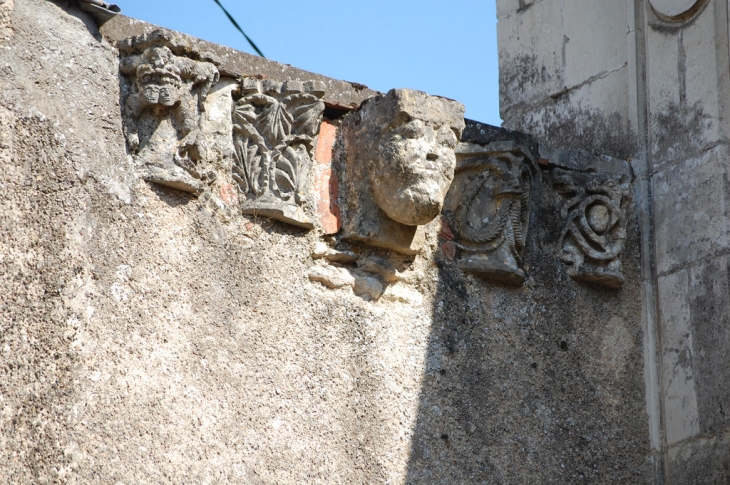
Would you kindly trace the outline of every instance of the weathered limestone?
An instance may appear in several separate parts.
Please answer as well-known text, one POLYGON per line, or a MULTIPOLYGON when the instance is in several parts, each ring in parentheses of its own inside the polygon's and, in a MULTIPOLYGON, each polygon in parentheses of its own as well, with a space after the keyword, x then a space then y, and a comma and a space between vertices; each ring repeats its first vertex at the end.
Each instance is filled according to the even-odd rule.
MULTIPOLYGON (((591 182, 628 173, 626 162, 568 150, 550 150, 528 135, 463 119, 463 107, 454 101, 405 90, 386 95, 210 44, 118 16, 97 31, 93 19, 63 2, 22 0, 8 17, 13 32, 0 53, 0 483, 647 483, 652 472, 644 426, 645 413, 639 302, 638 228, 632 206, 626 207, 620 288, 611 291, 573 279, 559 257, 570 235, 564 237, 566 196, 545 181, 558 172, 591 197, 591 182), (377 215, 377 239, 358 239, 351 228, 364 207, 377 215), (168 178, 150 179, 149 159, 161 167, 168 178), (416 232, 412 239, 397 239, 389 226, 416 232), (188 192, 158 183, 172 180, 188 192), (463 265, 472 256, 479 256, 479 265, 463 265)), ((709 304, 722 296, 703 288, 726 285, 720 264, 688 274, 691 308, 685 326, 692 330, 692 375, 677 353, 677 375, 695 376, 697 426, 702 433, 722 429, 724 389, 698 378, 714 367, 726 372, 721 357, 723 333, 708 342, 705 318, 722 318, 726 306, 709 304)), ((683 449, 674 467, 700 449, 718 455, 727 441, 710 438, 683 449)), ((676 440, 695 432, 695 421, 678 418, 676 440)), ((693 394, 679 385, 666 399, 693 394)), ((536 9, 542 2, 515 2, 536 9)))
POLYGON ((660 274, 670 272, 692 263, 712 256, 730 247, 730 236, 726 222, 730 208, 726 207, 727 191, 725 179, 727 175, 726 161, 730 152, 727 146, 719 146, 715 148, 661 171, 652 179, 656 205, 655 221, 656 227, 657 269, 660 274))
MULTIPOLYGON (((648 431, 652 442, 655 484, 726 483, 730 478, 730 450, 726 404, 730 390, 726 357, 729 351, 726 276, 729 235, 727 231, 727 168, 729 129, 730 58, 728 4, 725 0, 632 0, 628 2, 566 1, 549 3, 545 0, 535 3, 501 1, 500 26, 501 109, 506 126, 531 132, 541 141, 569 148, 582 148, 631 159, 639 223, 641 228, 644 341, 648 431), (531 59, 521 73, 544 73, 540 83, 516 82, 510 77, 515 59, 531 59), (524 57, 529 45, 536 44, 536 32, 545 32, 545 46, 536 46, 534 58, 524 57), (563 52, 555 50, 561 36, 563 52)), ((585 215, 586 227, 590 227, 590 212, 585 215)), ((580 177, 597 177, 587 172, 580 177)))
POLYGON ((606 174, 571 173, 557 168, 551 172, 551 183, 567 199, 561 210, 561 216, 566 220, 561 239, 561 260, 569 266, 568 273, 575 280, 595 283, 611 288, 619 288, 624 280, 621 270, 620 255, 625 245, 627 210, 631 200, 631 193, 629 189, 629 178, 606 174))
POLYGON ((658 291, 661 308, 660 315, 662 326, 666 331, 663 337, 662 366, 662 379, 663 399, 667 444, 671 446, 699 434, 699 420, 697 404, 697 381, 692 363, 695 359, 691 323, 689 300, 689 276, 686 270, 659 278, 658 291))
POLYGON ((138 162, 144 166, 146 180, 197 194, 202 192, 204 185, 201 179, 211 178, 208 173, 201 173, 199 162, 205 162, 207 157, 207 143, 200 129, 201 116, 206 98, 210 90, 219 80, 219 74, 214 64, 195 60, 173 53, 173 35, 166 31, 158 30, 149 34, 131 38, 120 44, 120 50, 127 55, 120 61, 120 71, 133 80, 124 100, 124 110, 125 134, 130 151, 137 154, 138 162))
POLYGON ((521 285, 525 279, 521 260, 528 233, 533 178, 538 176, 537 164, 529 150, 513 142, 499 141, 485 146, 463 142, 457 149, 458 163, 456 171, 456 177, 444 208, 444 217, 455 236, 454 243, 460 250, 457 266, 464 271, 510 284, 521 285))
POLYGON ((289 81, 282 83, 252 78, 243 78, 242 91, 243 97, 237 101, 234 113, 234 140, 236 151, 233 177, 246 197, 242 204, 243 213, 273 218, 307 228, 313 228, 312 188, 312 160, 316 140, 324 110, 324 104, 321 99, 324 94, 324 83, 289 81))
POLYGON ((378 246, 407 253, 415 252, 412 243, 418 225, 426 224, 435 218, 441 210, 446 193, 453 178, 456 161, 454 151, 464 126, 463 116, 464 108, 460 103, 448 99, 429 96, 422 92, 407 90, 392 90, 385 95, 368 101, 362 108, 346 118, 342 126, 345 157, 345 194, 346 211, 344 223, 344 237, 378 246))

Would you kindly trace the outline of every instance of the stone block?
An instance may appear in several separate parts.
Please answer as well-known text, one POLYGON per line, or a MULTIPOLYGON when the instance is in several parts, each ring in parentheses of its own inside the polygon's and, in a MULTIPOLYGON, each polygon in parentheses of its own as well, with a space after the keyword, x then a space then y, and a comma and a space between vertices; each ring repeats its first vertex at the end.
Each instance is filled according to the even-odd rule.
POLYGON ((506 16, 523 10, 528 8, 534 4, 539 2, 541 0, 497 0, 497 17, 501 19, 501 18, 506 16))
POLYGON ((563 28, 565 39, 565 82, 569 89, 593 78, 621 68, 627 63, 626 30, 626 2, 607 2, 603 0, 563 0, 563 28), (586 19, 591 19, 589 24, 586 19))
POLYGON ((628 68, 624 68, 572 90, 565 94, 549 101, 537 108, 526 111, 519 111, 503 113, 504 127, 533 134, 542 143, 567 149, 592 151, 623 159, 631 158, 636 149, 636 141, 630 129, 628 102, 628 68))
POLYGON ((349 287, 351 288, 355 286, 355 279, 348 270, 344 268, 326 265, 327 266, 313 266, 308 272, 308 278, 312 281, 318 282, 332 289, 344 287, 349 287))
POLYGON ((730 282, 728 274, 730 268, 728 256, 724 256, 694 267, 690 270, 689 293, 689 305, 691 317, 691 333, 693 341, 697 389, 700 431, 705 435, 717 433, 727 429, 730 422, 730 358, 727 353, 730 348, 730 282))
POLYGON ((701 121, 696 128, 691 119, 685 121, 685 130, 701 128, 700 142, 703 148, 728 137, 728 122, 726 118, 730 88, 730 80, 727 73, 730 69, 730 58, 728 54, 728 40, 727 3, 723 6, 718 2, 710 2, 707 6, 696 18, 682 30, 681 46, 684 53, 684 61, 680 68, 684 67, 685 101, 688 115, 698 117, 701 121))
POLYGON ((726 219, 726 174, 725 161, 729 155, 725 146, 719 146, 696 157, 661 171, 653 177, 654 208, 655 218, 657 270, 660 274, 670 271, 680 265, 689 263, 729 247, 726 219))
POLYGON ((233 109, 232 92, 238 87, 238 83, 230 78, 223 78, 209 91, 205 104, 205 111, 201 119, 201 131, 205 133, 208 141, 206 158, 214 164, 216 168, 223 172, 230 172, 230 162, 234 149, 231 134, 233 129, 232 114, 233 109))
POLYGON ((712 1, 695 18, 680 30, 652 29, 647 30, 647 73, 650 115, 652 165, 655 172, 669 165, 677 163, 726 138, 728 134, 727 107, 726 94, 730 88, 727 72, 730 68, 728 54, 727 8, 712 1))
POLYGON ((679 38, 677 30, 662 30, 646 29, 646 68, 648 105, 655 109, 661 107, 679 104, 679 93, 680 87, 679 74, 677 67, 679 60, 679 38))
POLYGON ((730 473, 730 432, 725 432, 715 436, 691 441, 669 449, 668 454, 668 475, 671 479, 670 484, 726 484, 730 473))
POLYGON ((497 27, 499 51, 500 113, 503 120, 509 118, 511 110, 521 109, 546 99, 562 91, 565 86, 563 67, 563 59, 562 4, 561 0, 542 0, 525 10, 500 20, 497 27))
POLYGON ((660 316, 660 331, 662 338, 661 384, 664 407, 664 416, 667 444, 671 445, 699 434, 699 425, 695 371, 693 365, 695 359, 693 351, 689 304, 689 276, 686 269, 658 279, 658 285, 660 316))

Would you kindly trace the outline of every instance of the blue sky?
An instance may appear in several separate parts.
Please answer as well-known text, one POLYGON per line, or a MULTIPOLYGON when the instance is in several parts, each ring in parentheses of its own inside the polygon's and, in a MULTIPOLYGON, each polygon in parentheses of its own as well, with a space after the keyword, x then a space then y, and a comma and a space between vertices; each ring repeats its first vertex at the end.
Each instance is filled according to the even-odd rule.
MULTIPOLYGON (((363 0, 359 1, 325 0, 310 2, 287 0, 220 0, 269 59, 336 78, 360 83, 380 91, 396 88, 412 88, 455 99, 466 105, 466 117, 499 126, 498 85, 495 0, 363 0)), ((243 37, 229 22, 213 0, 112 0, 129 16, 248 52, 254 52, 243 37)))

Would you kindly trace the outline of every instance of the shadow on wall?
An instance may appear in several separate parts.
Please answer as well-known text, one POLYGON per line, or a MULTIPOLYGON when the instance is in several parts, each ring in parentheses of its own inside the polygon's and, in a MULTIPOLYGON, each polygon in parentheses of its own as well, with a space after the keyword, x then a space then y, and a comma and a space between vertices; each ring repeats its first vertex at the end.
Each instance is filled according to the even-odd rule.
POLYGON ((617 291, 572 280, 557 257, 562 223, 560 208, 564 199, 552 188, 550 170, 543 170, 543 183, 533 187, 529 232, 524 250, 523 268, 528 278, 522 286, 506 286, 462 272, 455 263, 439 255, 439 283, 433 310, 433 324, 427 350, 426 367, 413 434, 406 482, 410 484, 441 483, 650 483, 652 475, 645 410, 636 223, 630 220, 627 248, 623 254, 626 283, 617 291))

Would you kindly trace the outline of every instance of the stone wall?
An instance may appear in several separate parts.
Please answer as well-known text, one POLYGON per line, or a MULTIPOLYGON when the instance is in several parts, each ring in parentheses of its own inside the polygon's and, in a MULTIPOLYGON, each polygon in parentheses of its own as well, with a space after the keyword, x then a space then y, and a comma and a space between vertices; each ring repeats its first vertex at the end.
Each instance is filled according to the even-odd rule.
POLYGON ((729 415, 730 390, 727 353, 730 348, 727 301, 727 164, 729 80, 728 7, 726 0, 633 0, 619 2, 546 0, 532 2, 499 0, 501 103, 506 126, 534 132, 540 139, 631 158, 636 182, 638 217, 642 232, 642 298, 644 311, 647 405, 658 483, 726 483, 730 478, 729 415))
POLYGON ((463 107, 454 101, 402 89, 383 94, 220 47, 119 16, 99 28, 90 16, 61 1, 6 1, 0 4, 0 281, 0 483, 648 483, 653 475, 645 406, 639 260, 640 242, 630 166, 622 160, 543 146, 530 136, 463 119, 463 107))

